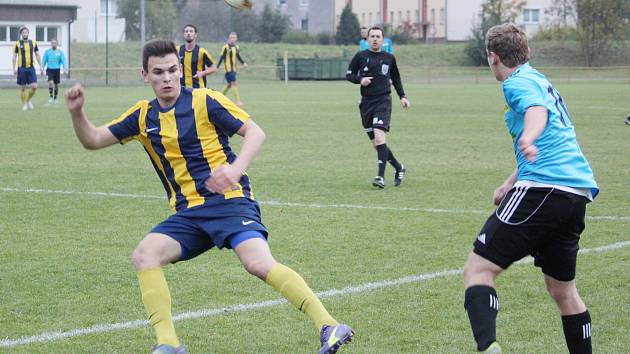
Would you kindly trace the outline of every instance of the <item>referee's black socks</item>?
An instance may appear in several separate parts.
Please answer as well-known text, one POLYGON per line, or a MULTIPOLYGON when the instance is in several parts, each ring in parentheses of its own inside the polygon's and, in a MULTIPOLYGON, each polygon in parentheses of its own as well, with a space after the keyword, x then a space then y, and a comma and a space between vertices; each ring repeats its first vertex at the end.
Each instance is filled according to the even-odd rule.
POLYGON ((402 166, 400 164, 396 159, 394 156, 393 152, 388 147, 388 162, 393 166, 396 171, 398 171, 400 170, 402 166))
POLYGON ((49 85, 49 94, 50 98, 53 98, 53 87, 50 87, 49 85))
POLYGON ((480 352, 486 349, 496 340, 496 319, 499 307, 498 297, 494 288, 483 285, 475 285, 466 289, 465 294, 465 301, 464 306, 467 312, 471 325, 474 337, 477 344, 477 348, 480 352))
POLYGON ((591 335, 591 319, 588 311, 578 314, 562 316, 563 329, 568 349, 571 354, 592 354, 591 335))
POLYGON ((378 164, 378 176, 383 177, 384 177, 384 174, 389 155, 389 150, 386 144, 382 144, 380 145, 376 145, 375 148, 377 152, 378 164))

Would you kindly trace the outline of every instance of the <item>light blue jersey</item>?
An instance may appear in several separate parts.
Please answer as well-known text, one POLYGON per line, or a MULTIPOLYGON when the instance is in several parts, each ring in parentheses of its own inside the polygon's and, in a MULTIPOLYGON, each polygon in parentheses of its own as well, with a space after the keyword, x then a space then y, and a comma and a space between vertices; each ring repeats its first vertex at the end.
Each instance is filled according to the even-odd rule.
POLYGON ((545 76, 526 63, 519 68, 508 78, 503 83, 503 90, 507 106, 505 112, 506 127, 513 138, 518 170, 517 181, 530 181, 547 184, 590 190, 594 199, 599 190, 592 171, 577 142, 575 131, 564 102, 557 90, 550 83, 545 76), (544 106, 548 112, 548 121, 546 127, 534 143, 539 151, 535 162, 531 164, 521 153, 518 143, 524 128, 524 119, 527 109, 534 106, 544 106))
MULTIPOLYGON (((381 47, 381 50, 390 54, 393 54, 393 44, 390 38, 386 37, 388 38, 385 38, 383 43, 381 47)), ((359 43, 359 51, 361 51, 366 50, 371 48, 369 42, 365 39, 361 39, 359 43)))
POLYGON ((63 51, 56 49, 48 48, 45 53, 42 60, 42 67, 49 69, 58 69, 62 66, 67 73, 67 65, 63 51))

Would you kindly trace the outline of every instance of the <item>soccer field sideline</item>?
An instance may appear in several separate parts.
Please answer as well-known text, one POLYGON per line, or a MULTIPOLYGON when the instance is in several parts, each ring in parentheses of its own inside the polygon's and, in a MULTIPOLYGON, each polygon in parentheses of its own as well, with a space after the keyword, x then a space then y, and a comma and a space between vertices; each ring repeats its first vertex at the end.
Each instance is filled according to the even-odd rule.
MULTIPOLYGON (((435 213, 470 214, 487 214, 491 211, 478 210, 431 208, 395 207, 348 204, 327 204, 301 203, 278 201, 273 200, 267 201, 257 200, 260 205, 280 206, 286 206, 314 208, 364 209, 374 210, 418 212, 435 213)), ((104 197, 126 198, 137 199, 163 199, 166 198, 162 196, 109 192, 98 192, 94 191, 90 192, 74 191, 44 189, 28 188, 18 189, 20 188, 1 187, 0 192, 32 193, 53 194, 76 195, 82 195, 104 197)), ((624 221, 630 220, 630 216, 623 216, 605 215, 593 216, 587 215, 586 218, 590 220, 601 220, 624 221)))
MULTIPOLYGON (((20 337, 16 339, 6 339, 0 340, 0 347, 12 347, 34 343, 52 342, 57 340, 85 335, 109 332, 124 329, 135 329, 149 325, 148 320, 134 320, 126 322, 105 324, 100 324, 85 328, 80 328, 63 332, 45 332, 37 335, 20 337)), ((389 279, 361 284, 340 289, 331 289, 315 293, 321 298, 328 298, 353 294, 360 294, 395 286, 431 280, 450 276, 463 274, 463 269, 453 269, 441 271, 407 276, 395 279, 389 279)), ((179 321, 217 316, 229 313, 243 312, 286 304, 286 298, 246 304, 239 304, 226 307, 185 312, 173 316, 173 321, 179 321)), ((580 254, 599 253, 620 249, 630 246, 630 240, 626 240, 598 247, 578 250, 580 254)), ((515 263, 521 265, 533 263, 533 258, 529 257, 515 263)))

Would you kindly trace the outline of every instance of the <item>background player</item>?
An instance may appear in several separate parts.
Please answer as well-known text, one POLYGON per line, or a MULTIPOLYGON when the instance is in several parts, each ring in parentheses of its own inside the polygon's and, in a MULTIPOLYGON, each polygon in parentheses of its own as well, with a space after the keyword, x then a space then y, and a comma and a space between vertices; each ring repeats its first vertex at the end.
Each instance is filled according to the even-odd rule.
POLYGON ((180 62, 183 67, 183 75, 181 79, 181 85, 190 88, 206 88, 206 76, 215 73, 217 69, 211 56, 205 48, 201 48, 197 43, 198 34, 196 26, 190 24, 184 25, 184 34, 185 44, 178 47, 180 62))
POLYGON ((19 87, 20 98, 23 106, 22 110, 34 109, 31 99, 35 95, 37 88, 37 74, 33 64, 33 58, 35 58, 42 69, 42 63, 37 43, 36 41, 28 39, 29 31, 28 27, 21 27, 19 31, 21 38, 15 43, 13 53, 12 62, 12 69, 17 78, 17 84, 19 87), (29 92, 26 92, 26 86, 30 87, 29 92), (17 62, 17 71, 16 69, 17 62))
POLYGON ((396 160, 393 153, 386 144, 386 133, 390 130, 391 108, 391 84, 393 84, 399 97, 403 108, 408 109, 411 105, 405 95, 394 55, 381 51, 381 46, 383 42, 383 33, 381 27, 372 27, 368 32, 368 37, 371 45, 370 49, 358 52, 350 62, 346 77, 348 81, 361 85, 361 102, 359 106, 363 127, 377 152, 378 172, 372 183, 374 187, 385 188, 384 174, 388 160, 395 169, 394 182, 395 186, 399 186, 404 179, 406 170, 404 166, 396 160))
POLYGON ((85 96, 83 88, 78 84, 66 92, 65 97, 77 137, 86 149, 99 149, 116 144, 137 140, 142 144, 166 190, 170 205, 175 213, 151 230, 133 251, 132 260, 137 272, 144 305, 157 337, 154 353, 186 353, 174 330, 171 312, 171 296, 161 267, 170 263, 192 259, 213 247, 232 248, 247 271, 263 280, 281 293, 288 301, 307 315, 320 331, 321 353, 334 353, 343 344, 351 340, 353 333, 349 326, 337 323, 329 314, 301 276, 289 268, 275 261, 267 243, 267 231, 261 220, 258 203, 253 198, 249 177, 245 172, 260 149, 266 135, 246 113, 221 94, 213 90, 201 89, 192 90, 180 87, 181 67, 178 58, 178 52, 173 42, 159 39, 148 42, 143 49, 143 77, 146 83, 150 83, 156 96, 152 101, 140 101, 108 125, 94 127, 83 110, 85 96), (228 137, 236 133, 244 138, 238 158, 230 149, 228 137))
POLYGON ((49 103, 58 103, 57 99, 58 93, 58 86, 60 82, 60 77, 63 72, 68 72, 68 68, 63 50, 58 49, 58 41, 55 39, 51 39, 51 48, 47 49, 43 56, 42 65, 42 69, 45 70, 48 77, 49 93, 49 103))
POLYGON ((576 260, 580 235, 584 228, 585 207, 599 192, 591 169, 577 142, 574 128, 562 97, 546 78, 528 64, 529 50, 526 34, 511 23, 492 27, 486 34, 486 45, 489 65, 497 80, 502 82, 506 105, 505 121, 512 138, 518 167, 494 193, 494 202, 498 207, 486 222, 475 242, 464 269, 465 295, 465 306, 479 351, 502 352, 496 340, 496 318, 500 304, 495 288, 495 278, 513 263, 530 254, 534 257, 536 267, 541 267, 548 292, 555 301, 561 316, 566 342, 570 353, 591 353, 591 321, 589 313, 576 288, 575 280, 576 260))
POLYGON ((236 32, 230 32, 228 39, 228 43, 223 46, 221 50, 220 57, 217 67, 220 67, 222 63, 224 63, 225 71, 225 78, 227 83, 223 90, 224 96, 231 88, 237 101, 236 103, 239 107, 244 105, 240 98, 237 86, 236 78, 237 74, 237 59, 245 68, 248 64, 244 62, 240 55, 240 51, 239 47, 236 43, 238 39, 236 32))

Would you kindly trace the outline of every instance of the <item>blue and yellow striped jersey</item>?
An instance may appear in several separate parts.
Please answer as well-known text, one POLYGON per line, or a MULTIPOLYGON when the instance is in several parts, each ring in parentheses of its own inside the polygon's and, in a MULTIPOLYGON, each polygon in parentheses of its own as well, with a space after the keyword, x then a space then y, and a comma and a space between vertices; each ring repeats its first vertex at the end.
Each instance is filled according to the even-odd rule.
POLYGON ((254 199, 248 175, 244 174, 238 183, 222 194, 213 193, 205 188, 204 182, 215 167, 231 163, 237 158, 231 149, 228 138, 238 131, 249 118, 248 114, 219 92, 209 89, 194 89, 182 88, 181 94, 174 105, 164 108, 159 105, 157 99, 140 101, 108 125, 112 134, 124 144, 132 140, 138 140, 144 147, 165 189, 172 210, 177 211, 201 205, 213 205, 223 200, 242 197, 254 199))
POLYGON ((178 49, 180 61, 183 67, 183 76, 181 79, 181 85, 185 87, 194 88, 206 88, 206 80, 204 76, 202 80, 198 78, 193 77, 198 71, 202 71, 206 68, 214 64, 214 60, 207 50, 196 45, 192 51, 187 51, 185 45, 181 45, 176 49, 178 49))
POLYGON ((225 72, 237 72, 237 64, 236 60, 238 60, 241 64, 245 64, 240 55, 240 50, 238 45, 233 45, 228 43, 223 46, 220 54, 220 58, 217 67, 220 67, 221 63, 225 60, 225 72))
POLYGON ((25 69, 33 67, 34 57, 35 53, 39 51, 36 41, 30 40, 17 40, 14 46, 14 52, 18 54, 18 68, 25 69))

